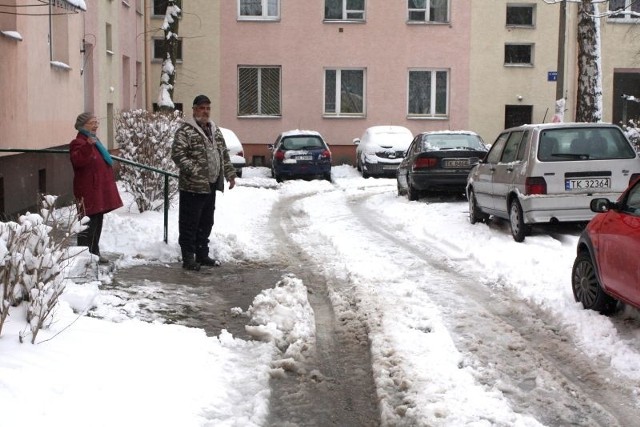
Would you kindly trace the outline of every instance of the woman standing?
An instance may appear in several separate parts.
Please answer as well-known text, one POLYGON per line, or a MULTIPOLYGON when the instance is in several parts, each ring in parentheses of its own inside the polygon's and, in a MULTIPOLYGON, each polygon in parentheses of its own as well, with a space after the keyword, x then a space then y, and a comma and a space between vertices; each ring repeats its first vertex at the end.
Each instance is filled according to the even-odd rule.
POLYGON ((97 138, 96 133, 99 123, 96 117, 92 113, 86 112, 78 116, 74 128, 79 131, 76 137, 70 144, 70 157, 74 172, 73 189, 78 207, 78 214, 81 218, 85 216, 89 217, 88 228, 77 235, 78 246, 87 246, 90 252, 98 257, 99 263, 105 264, 109 261, 100 255, 99 242, 101 234, 104 214, 123 206, 116 184, 112 165, 113 161, 108 151, 97 138))

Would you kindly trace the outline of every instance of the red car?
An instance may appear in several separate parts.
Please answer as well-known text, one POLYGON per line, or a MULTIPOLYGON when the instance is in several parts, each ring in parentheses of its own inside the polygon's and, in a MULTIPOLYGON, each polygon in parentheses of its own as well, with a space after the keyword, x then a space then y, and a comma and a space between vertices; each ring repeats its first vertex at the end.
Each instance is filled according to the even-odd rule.
POLYGON ((599 213, 590 221, 580 237, 577 248, 577 254, 572 271, 572 287, 575 300, 582 303, 584 308, 595 310, 603 314, 614 313, 618 300, 640 309, 640 213, 640 180, 635 180, 615 203, 603 198, 592 199, 590 206, 592 211, 599 213))

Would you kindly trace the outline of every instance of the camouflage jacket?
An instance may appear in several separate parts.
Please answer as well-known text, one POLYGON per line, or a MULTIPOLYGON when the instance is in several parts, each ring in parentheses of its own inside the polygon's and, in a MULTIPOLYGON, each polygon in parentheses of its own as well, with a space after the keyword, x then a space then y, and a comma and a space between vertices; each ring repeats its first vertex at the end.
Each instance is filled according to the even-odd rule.
MULTIPOLYGON (((210 193, 207 152, 206 144, 209 144, 206 134, 196 123, 193 118, 189 116, 175 133, 171 153, 172 158, 179 170, 179 190, 197 193, 210 193)), ((230 160, 229 152, 222 133, 212 120, 211 125, 213 131, 215 147, 220 159, 220 166, 219 177, 223 176, 228 180, 236 177, 235 170, 230 160)), ((217 179, 217 190, 224 191, 224 180, 217 179)))

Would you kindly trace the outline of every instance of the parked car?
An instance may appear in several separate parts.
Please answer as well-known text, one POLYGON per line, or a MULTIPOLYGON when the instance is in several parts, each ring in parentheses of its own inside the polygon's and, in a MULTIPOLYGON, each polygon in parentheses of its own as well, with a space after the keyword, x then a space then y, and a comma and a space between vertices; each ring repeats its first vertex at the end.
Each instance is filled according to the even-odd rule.
POLYGON ((357 170, 361 172, 364 178, 376 176, 395 176, 397 168, 405 154, 413 138, 413 135, 410 130, 404 127, 387 125, 388 126, 375 126, 367 128, 360 138, 355 138, 353 141, 356 146, 356 164, 357 170))
POLYGON ((616 309, 617 299, 640 309, 640 271, 637 258, 640 248, 640 180, 636 180, 617 201, 613 202, 606 198, 597 198, 592 200, 590 206, 591 210, 598 213, 588 224, 579 239, 577 246, 577 255, 573 265, 571 279, 573 294, 576 301, 581 302, 584 308, 595 310, 603 314, 610 314, 616 309))
POLYGON ((331 181, 331 164, 332 156, 329 147, 319 132, 308 130, 290 130, 279 135, 270 147, 272 154, 271 166, 272 176, 279 182, 291 178, 314 178, 319 177, 331 181))
POLYGON ((233 131, 229 129, 220 127, 222 133, 229 151, 230 159, 232 163, 236 170, 236 174, 238 177, 242 177, 242 169, 246 164, 246 160, 244 156, 243 148, 241 142, 233 131))
POLYGON ((521 243, 529 232, 532 224, 567 222, 588 222, 595 215, 589 208, 592 197, 604 197, 614 200, 624 191, 633 177, 640 172, 640 160, 633 147, 618 126, 601 123, 557 123, 526 125, 504 130, 495 141, 485 159, 473 168, 468 176, 467 193, 469 204, 469 217, 471 224, 486 220, 492 215, 509 220, 513 239, 521 243))
POLYGON ((417 135, 411 143, 397 170, 397 186, 399 195, 407 195, 410 200, 416 200, 423 194, 430 192, 436 192, 465 193, 467 179, 470 169, 482 159, 487 154, 488 150, 480 136, 474 132, 468 131, 440 131, 436 132, 424 132, 417 135))

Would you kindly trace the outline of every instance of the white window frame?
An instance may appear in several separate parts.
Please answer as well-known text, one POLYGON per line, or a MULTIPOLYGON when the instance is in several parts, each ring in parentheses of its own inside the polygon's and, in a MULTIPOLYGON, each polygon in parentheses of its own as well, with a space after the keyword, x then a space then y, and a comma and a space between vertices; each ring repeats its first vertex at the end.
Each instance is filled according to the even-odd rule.
POLYGON ((535 4, 531 3, 507 3, 506 8, 506 14, 505 19, 506 27, 511 28, 535 28, 537 15, 537 9, 535 4), (532 11, 532 20, 531 24, 511 24, 507 22, 508 16, 508 12, 510 8, 530 8, 532 11))
POLYGON ((444 68, 410 68, 407 73, 407 118, 414 118, 441 119, 445 119, 449 117, 450 103, 450 85, 451 74, 450 69, 444 68), (426 113, 418 113, 410 111, 410 103, 411 73, 414 72, 426 72, 430 73, 431 84, 430 103, 430 111, 426 113), (437 103, 437 97, 438 93, 437 88, 437 73, 445 73, 447 78, 446 83, 446 104, 444 113, 439 113, 436 111, 437 103))
POLYGON ((237 69, 237 80, 238 78, 237 86, 238 90, 237 99, 237 116, 242 118, 251 117, 258 117, 262 118, 267 117, 273 117, 278 118, 282 117, 282 66, 263 66, 243 65, 239 65, 237 69), (264 113, 261 111, 262 99, 262 69, 279 69, 278 78, 279 78, 278 85, 278 112, 271 114, 264 113), (243 86, 240 80, 240 69, 254 69, 258 71, 257 82, 256 81, 258 88, 256 96, 256 113, 245 114, 241 114, 240 107, 241 96, 240 92, 243 86))
POLYGON ((326 67, 323 71, 324 88, 323 95, 323 115, 326 117, 366 117, 366 86, 367 88, 366 79, 367 77, 366 68, 356 67, 337 68, 333 67, 326 67), (343 112, 341 103, 342 99, 340 90, 343 71, 362 71, 362 111, 353 113, 343 112), (336 79, 335 86, 333 89, 335 100, 335 112, 326 112, 326 95, 328 90, 326 78, 327 71, 336 71, 336 79))
MULTIPOLYGON (((341 22, 345 21, 354 22, 364 22, 366 19, 366 12, 367 0, 364 0, 364 6, 362 10, 347 9, 347 4, 348 0, 341 0, 342 4, 342 18, 327 18, 325 13, 324 21, 333 22, 341 22), (360 13, 362 14, 361 18, 347 17, 351 13, 360 13)), ((326 0, 324 0, 326 5, 326 0)))
POLYGON ((425 0, 425 7, 423 8, 417 7, 411 8, 409 2, 411 0, 407 0, 407 22, 414 23, 441 24, 445 24, 450 22, 450 0, 425 0), (434 1, 446 1, 447 11, 445 20, 441 21, 436 20, 431 18, 431 3, 434 1), (413 12, 424 13, 425 17, 424 19, 411 19, 411 13, 413 12))
POLYGON ((269 15, 269 0, 260 0, 261 2, 262 16, 246 15, 242 15, 242 4, 244 0, 237 0, 237 20, 256 21, 274 21, 280 19, 281 0, 275 0, 276 2, 277 11, 276 15, 269 15))
MULTIPOLYGON (((607 13, 613 14, 608 17, 608 22, 623 23, 637 23, 640 21, 640 17, 639 12, 635 12, 630 9, 633 4, 638 5, 632 0, 624 0, 624 10, 617 12, 608 9, 607 13)), ((609 8, 611 5, 611 1, 608 4, 609 8)))
POLYGON ((504 66, 507 67, 530 67, 534 66, 535 62, 535 43, 505 43, 505 47, 504 66), (506 50, 507 46, 530 46, 530 63, 521 63, 515 62, 516 63, 506 62, 506 50))

